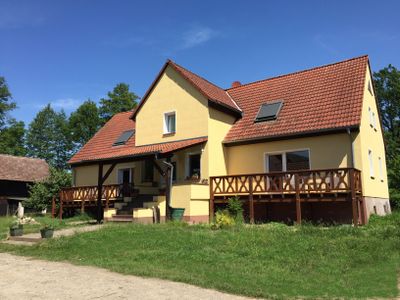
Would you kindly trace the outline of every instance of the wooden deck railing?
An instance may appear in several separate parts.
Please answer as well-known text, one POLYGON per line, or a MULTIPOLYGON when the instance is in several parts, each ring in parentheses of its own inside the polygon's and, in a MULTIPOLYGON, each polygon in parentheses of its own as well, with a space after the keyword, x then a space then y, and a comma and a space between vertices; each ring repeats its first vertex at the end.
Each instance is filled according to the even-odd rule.
MULTIPOLYGON (((71 187, 62 189, 59 194, 60 208, 75 207, 80 207, 83 212, 85 207, 93 206, 97 206, 98 186, 80 186, 78 187, 71 187)), ((133 184, 114 184, 112 185, 103 185, 102 190, 102 195, 101 199, 104 207, 108 208, 111 203, 121 199, 124 197, 129 197, 134 196, 135 192, 133 184)))
POLYGON ((300 204, 303 199, 317 195, 320 200, 331 195, 343 194, 353 201, 353 217, 355 224, 359 208, 357 211, 357 199, 361 198, 362 191, 361 180, 361 172, 353 168, 339 168, 335 169, 303 170, 299 171, 265 173, 235 175, 219 176, 214 176, 210 177, 210 217, 212 218, 214 214, 214 204, 216 198, 225 199, 220 201, 226 202, 226 197, 233 196, 239 196, 248 200, 250 217, 252 223, 254 220, 254 197, 260 197, 282 199, 286 197, 294 199, 296 203, 297 221, 301 223, 301 209, 300 204))
POLYGON ((341 168, 339 169, 311 170, 270 173, 248 174, 238 175, 216 176, 210 177, 211 187, 211 193, 216 196, 219 195, 237 195, 253 193, 254 194, 264 194, 268 193, 275 194, 295 194, 297 190, 301 193, 328 193, 351 192, 353 180, 355 192, 361 192, 361 171, 350 168, 341 168))

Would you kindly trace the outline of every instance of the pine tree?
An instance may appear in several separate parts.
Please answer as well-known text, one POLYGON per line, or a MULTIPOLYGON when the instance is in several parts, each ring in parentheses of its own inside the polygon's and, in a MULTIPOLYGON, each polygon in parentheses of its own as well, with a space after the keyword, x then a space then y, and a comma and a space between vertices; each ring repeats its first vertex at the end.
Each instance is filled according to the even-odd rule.
POLYGON ((137 103, 135 102, 140 98, 134 93, 129 91, 129 85, 124 83, 118 83, 112 92, 108 92, 108 98, 104 98, 100 99, 100 117, 103 124, 107 122, 114 114, 131 110, 136 107, 137 103))

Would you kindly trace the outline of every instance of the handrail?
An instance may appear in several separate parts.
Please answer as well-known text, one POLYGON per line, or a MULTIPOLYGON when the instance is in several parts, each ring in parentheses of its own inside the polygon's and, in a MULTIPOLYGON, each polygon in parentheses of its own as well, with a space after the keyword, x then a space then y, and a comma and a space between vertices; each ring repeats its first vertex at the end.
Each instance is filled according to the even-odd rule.
POLYGON ((272 193, 295 194, 297 189, 301 193, 323 193, 346 192, 351 192, 353 188, 356 193, 361 193, 361 171, 354 168, 338 168, 336 169, 325 169, 303 170, 284 172, 277 172, 233 175, 215 176, 211 176, 212 188, 210 190, 211 196, 218 195, 249 194, 272 193))

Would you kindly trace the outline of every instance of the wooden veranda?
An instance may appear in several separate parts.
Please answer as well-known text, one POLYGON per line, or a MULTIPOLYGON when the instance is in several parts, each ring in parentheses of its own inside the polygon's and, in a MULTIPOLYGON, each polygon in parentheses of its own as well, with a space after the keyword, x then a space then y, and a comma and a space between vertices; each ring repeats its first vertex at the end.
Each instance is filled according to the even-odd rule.
POLYGON ((337 169, 330 169, 308 170, 284 172, 217 176, 210 177, 210 218, 214 217, 215 209, 215 205, 227 203, 229 198, 233 196, 237 196, 243 201, 244 205, 248 205, 249 217, 249 222, 254 223, 254 203, 294 203, 296 210, 296 221, 299 225, 302 220, 302 204, 309 202, 331 202, 350 201, 352 209, 352 219, 354 225, 365 224, 366 220, 364 203, 362 195, 361 176, 361 172, 354 168, 339 168, 337 169))

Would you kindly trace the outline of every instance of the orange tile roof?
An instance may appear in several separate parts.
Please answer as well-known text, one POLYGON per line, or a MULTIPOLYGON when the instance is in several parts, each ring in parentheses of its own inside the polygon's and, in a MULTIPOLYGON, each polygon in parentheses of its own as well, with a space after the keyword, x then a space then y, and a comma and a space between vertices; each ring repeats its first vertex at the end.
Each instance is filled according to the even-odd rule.
POLYGON ((244 115, 233 125, 225 138, 224 142, 228 143, 301 134, 356 126, 360 125, 364 84, 368 62, 367 55, 328 65, 247 84, 226 90, 241 108, 244 115), (262 104, 276 101, 283 100, 283 106, 276 120, 264 122, 254 122, 259 109, 262 104))
POLYGON ((108 160, 127 157, 141 156, 159 153, 167 153, 206 142, 208 137, 200 137, 177 141, 139 146, 135 146, 135 136, 132 136, 125 145, 113 146, 113 144, 124 131, 135 129, 135 122, 129 118, 133 112, 129 111, 127 112, 119 113, 115 115, 96 133, 94 137, 87 142, 68 162, 70 164, 75 164, 92 161, 103 160, 108 160))
POLYGON ((0 180, 20 181, 25 182, 35 182, 40 181, 46 178, 49 174, 49 169, 48 165, 45 160, 33 158, 22 157, 0 154, 0 180))
POLYGON ((240 107, 233 100, 226 91, 212 83, 200 76, 190 71, 175 63, 176 62, 169 61, 170 64, 190 82, 200 90, 205 96, 207 98, 212 101, 222 105, 230 108, 239 112, 241 111, 240 107))
POLYGON ((369 64, 367 55, 356 58, 328 65, 276 77, 234 87, 226 90, 222 89, 171 61, 167 61, 141 102, 135 111, 117 114, 76 154, 72 157, 69 163, 74 164, 89 161, 109 159, 154 153, 166 153, 208 141, 206 137, 202 137, 179 141, 139 146, 135 146, 135 137, 131 138, 125 145, 117 146, 112 145, 123 131, 135 129, 134 117, 144 103, 148 95, 167 66, 170 65, 195 86, 210 100, 237 111, 239 106, 243 116, 233 125, 224 139, 225 144, 272 138, 302 135, 303 134, 357 127, 360 123, 365 76, 369 64), (254 122, 260 107, 263 103, 269 103, 278 100, 283 101, 283 106, 276 120, 264 122, 254 122))
POLYGON ((225 90, 208 81, 199 75, 195 74, 172 61, 168 59, 157 76, 146 92, 139 104, 133 112, 131 118, 134 119, 136 115, 139 111, 146 101, 148 96, 153 89, 163 73, 168 66, 170 66, 176 70, 180 74, 211 102, 226 108, 231 111, 237 115, 241 113, 241 109, 239 107, 235 102, 228 94, 225 90))

